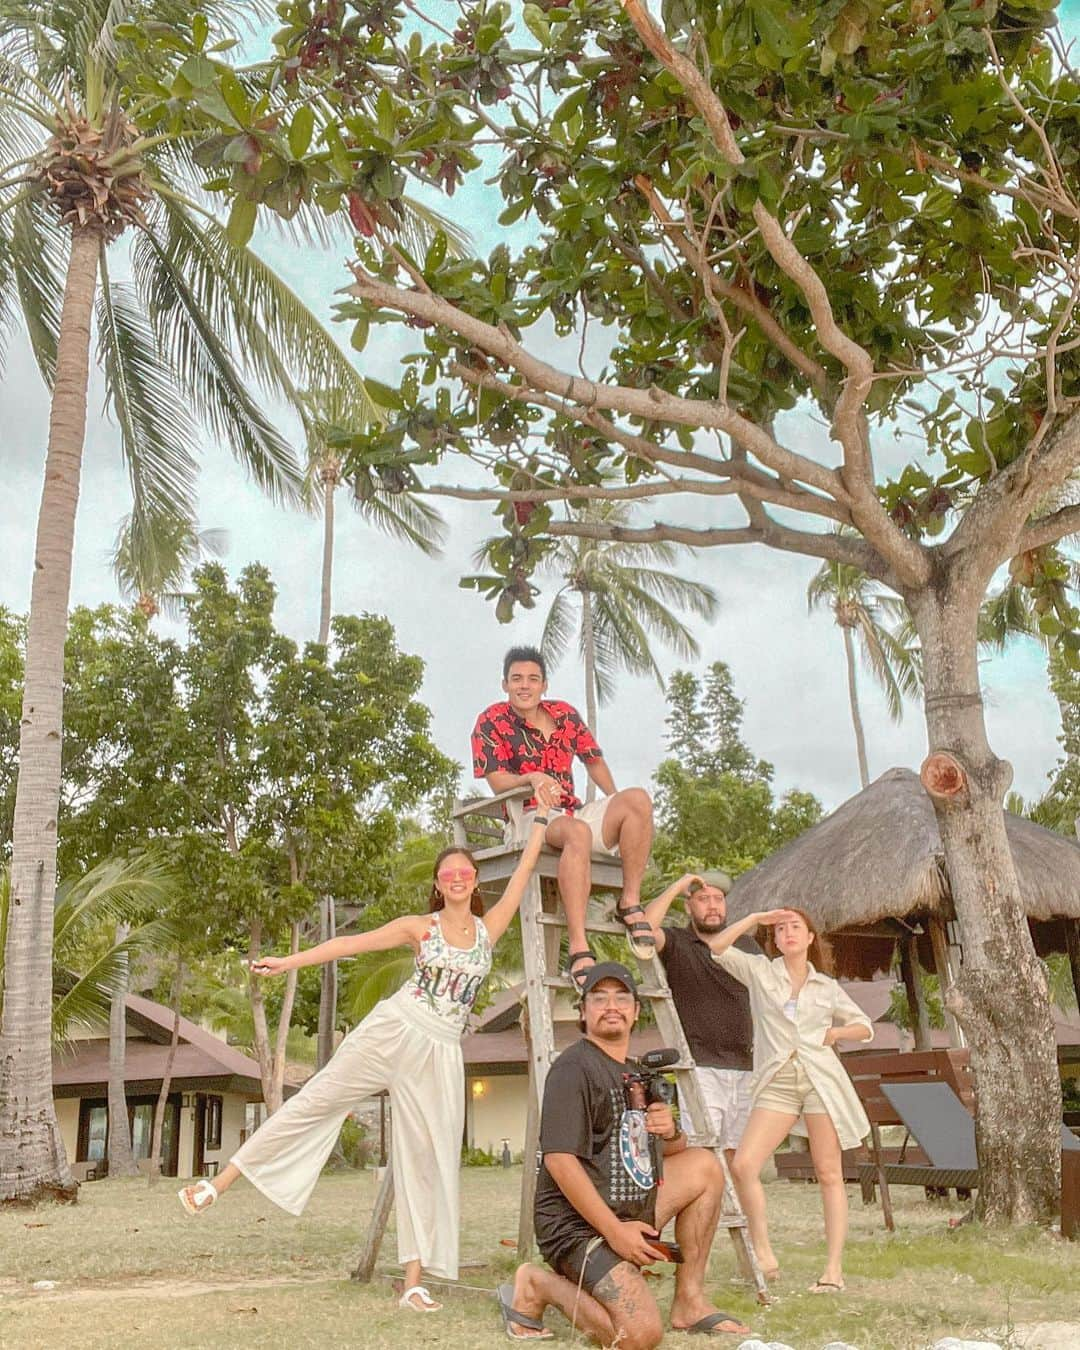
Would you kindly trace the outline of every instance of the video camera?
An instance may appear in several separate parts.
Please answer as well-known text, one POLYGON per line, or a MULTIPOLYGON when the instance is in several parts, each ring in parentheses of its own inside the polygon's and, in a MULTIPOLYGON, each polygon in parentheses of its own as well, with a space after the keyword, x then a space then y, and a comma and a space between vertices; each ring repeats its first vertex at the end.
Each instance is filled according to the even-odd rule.
POLYGON ((663 1076, 665 1071, 680 1061, 680 1054, 676 1049, 666 1048, 647 1052, 639 1057, 637 1070, 622 1074, 627 1109, 644 1111, 649 1104, 657 1102, 671 1106, 675 1098, 674 1086, 663 1076))

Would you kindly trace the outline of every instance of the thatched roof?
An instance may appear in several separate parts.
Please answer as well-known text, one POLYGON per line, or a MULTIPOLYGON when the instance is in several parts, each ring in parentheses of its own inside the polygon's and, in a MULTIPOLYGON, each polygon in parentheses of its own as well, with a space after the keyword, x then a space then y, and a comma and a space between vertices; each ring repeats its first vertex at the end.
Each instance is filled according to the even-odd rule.
MULTIPOLYGON (((932 913, 951 920, 953 912, 942 847, 933 806, 915 772, 894 767, 815 826, 736 880, 728 901, 729 922, 753 911, 791 904, 806 909, 830 936, 886 923, 882 936, 862 936, 857 957, 848 938, 832 938, 833 950, 841 957, 838 973, 865 978, 887 967, 894 939, 887 936, 888 921, 900 919, 913 923, 932 913)), ((1039 951, 1061 949, 1065 943, 1061 918, 1080 918, 1080 847, 1068 838, 1006 811, 1005 822, 1024 900, 1039 951)), ((930 969, 928 950, 920 954, 930 969)))

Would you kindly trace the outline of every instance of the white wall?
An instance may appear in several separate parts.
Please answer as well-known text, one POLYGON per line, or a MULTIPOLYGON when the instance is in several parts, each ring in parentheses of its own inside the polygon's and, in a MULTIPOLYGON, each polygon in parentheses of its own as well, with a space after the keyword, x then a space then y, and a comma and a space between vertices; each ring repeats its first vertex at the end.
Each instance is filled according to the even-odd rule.
POLYGON ((69 1164, 73 1164, 76 1160, 80 1102, 78 1098, 53 1099, 64 1148, 65 1148, 69 1164))
POLYGON ((528 1100, 528 1075, 524 1074, 473 1078, 467 1080, 468 1101, 467 1105, 468 1139, 471 1146, 488 1150, 499 1156, 502 1148, 502 1138, 508 1138, 512 1155, 516 1155, 523 1150, 528 1100), (483 1095, 475 1096, 473 1084, 483 1085, 483 1095))

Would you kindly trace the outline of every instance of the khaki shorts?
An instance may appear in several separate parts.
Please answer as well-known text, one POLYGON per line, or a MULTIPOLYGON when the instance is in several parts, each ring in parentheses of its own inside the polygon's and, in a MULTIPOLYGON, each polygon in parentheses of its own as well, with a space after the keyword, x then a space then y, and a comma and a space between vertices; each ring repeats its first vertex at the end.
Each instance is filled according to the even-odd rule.
POLYGON ((725 1150, 733 1150, 737 1148, 749 1118, 752 1107, 750 1092, 751 1071, 746 1071, 697 1065, 694 1072, 718 1141, 717 1146, 725 1150))
POLYGON ((754 1109, 766 1109, 796 1116, 828 1113, 797 1055, 793 1055, 777 1072, 754 1101, 754 1109))
MULTIPOLYGON (((589 826, 592 836, 592 852, 618 857, 619 850, 617 841, 611 848, 603 841, 603 823, 607 809, 612 801, 612 797, 602 797, 579 806, 573 814, 573 819, 582 821, 589 826)), ((531 830, 535 809, 524 813, 515 808, 517 803, 510 803, 510 818, 506 824, 505 838, 506 844, 523 843, 531 830)), ((552 817, 565 814, 561 811, 552 811, 552 817)))

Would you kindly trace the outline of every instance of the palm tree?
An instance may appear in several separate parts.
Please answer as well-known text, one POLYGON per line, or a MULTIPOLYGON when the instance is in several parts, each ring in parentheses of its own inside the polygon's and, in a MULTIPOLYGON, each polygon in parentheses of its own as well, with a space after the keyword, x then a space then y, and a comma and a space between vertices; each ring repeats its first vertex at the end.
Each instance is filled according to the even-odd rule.
POLYGON ((136 531, 134 516, 128 515, 121 523, 111 560, 113 573, 121 591, 148 620, 163 612, 170 618, 180 618, 186 593, 183 589, 192 571, 210 557, 222 557, 228 547, 228 533, 220 529, 199 530, 194 522, 182 516, 158 516, 151 523, 151 528, 136 531))
POLYGON ((867 787, 869 779, 864 730, 859 705, 855 656, 855 637, 857 633, 863 659, 885 694, 889 715, 895 722, 902 719, 904 696, 914 696, 921 686, 921 672, 917 642, 903 635, 903 624, 911 619, 901 599, 882 593, 878 584, 856 567, 831 561, 823 564, 808 586, 807 595, 809 612, 828 605, 843 636, 850 708, 855 735, 861 787, 867 787))
MULTIPOLYGON (((676 607, 709 621, 718 611, 718 597, 710 587, 673 574, 681 550, 668 542, 648 545, 566 538, 560 539, 542 563, 542 571, 556 575, 562 583, 552 601, 543 630, 541 649, 552 665, 562 659, 576 634, 584 669, 586 721, 595 732, 598 706, 613 699, 618 672, 653 676, 662 687, 662 677, 653 652, 653 641, 659 641, 683 660, 696 658, 700 649, 689 628, 672 612, 676 607)), ((622 501, 597 501, 574 510, 575 517, 611 526, 629 523, 632 507, 622 501)), ((489 545, 485 545, 477 559, 485 557, 489 545)))
MULTIPOLYGON (((323 537, 318 644, 326 646, 330 638, 336 494, 344 479, 344 451, 352 437, 367 433, 378 423, 380 410, 369 401, 357 402, 345 388, 310 390, 304 397, 307 432, 307 467, 309 494, 323 518, 323 537)), ((357 480, 353 485, 352 502, 365 521, 391 536, 410 541, 428 557, 439 553, 444 521, 437 511, 408 492, 385 494, 357 480)), ((322 1068, 333 1054, 337 1012, 338 980, 337 962, 326 962, 321 968, 321 981, 317 1065, 322 1068)), ((322 896, 319 908, 320 941, 336 936, 336 912, 333 897, 322 896)))
POLYGON ((299 501, 302 479, 291 448, 264 411, 268 395, 298 403, 295 383, 363 388, 356 371, 314 317, 251 249, 237 248, 199 201, 197 173, 182 129, 142 136, 134 120, 150 103, 161 104, 148 68, 126 83, 120 62, 153 61, 155 34, 202 47, 208 22, 220 28, 267 12, 264 5, 212 0, 195 9, 176 0, 82 0, 73 6, 44 0, 5 0, 0 9, 0 327, 20 317, 52 399, 29 617, 11 865, 12 910, 7 934, 5 1003, 0 1035, 0 1058, 7 1066, 0 1094, 0 1201, 74 1189, 59 1141, 50 1093, 48 1012, 61 752, 63 651, 87 405, 92 325, 97 324, 97 358, 129 471, 133 495, 132 534, 147 535, 161 518, 192 520, 198 424, 229 446, 263 489, 282 502, 299 501), (113 274, 109 245, 129 237, 128 277, 113 274))
MULTIPOLYGON (((49 1033, 50 1047, 62 1047, 78 1033, 101 1030, 108 1026, 112 996, 126 994, 130 962, 142 956, 162 952, 175 944, 179 932, 171 921, 146 916, 163 908, 174 892, 175 877, 160 859, 144 854, 123 859, 107 858, 79 877, 67 879, 57 885, 54 909, 49 1033), (101 931, 116 926, 128 929, 122 940, 102 944, 101 931), (96 953, 87 967, 87 951, 96 953)), ((3 940, 11 918, 10 868, 0 868, 0 999, 8 995, 3 940)))

